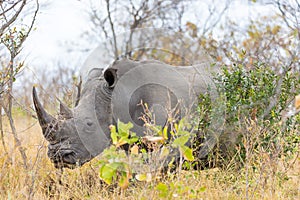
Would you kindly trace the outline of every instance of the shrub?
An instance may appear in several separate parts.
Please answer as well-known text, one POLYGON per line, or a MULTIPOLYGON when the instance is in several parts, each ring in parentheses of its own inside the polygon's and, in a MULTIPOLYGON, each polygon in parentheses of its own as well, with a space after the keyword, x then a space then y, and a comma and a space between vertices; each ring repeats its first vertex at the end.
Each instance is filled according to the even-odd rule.
MULTIPOLYGON (((243 162, 246 156, 246 146, 245 139, 248 140, 252 137, 248 135, 253 134, 257 137, 252 145, 253 150, 259 148, 263 149, 270 154, 278 154, 278 156, 287 156, 292 154, 298 150, 299 144, 299 136, 298 129, 299 115, 289 118, 286 117, 286 113, 292 110, 291 102, 300 91, 299 73, 291 70, 280 75, 264 64, 257 64, 248 70, 242 65, 233 65, 229 67, 223 67, 221 72, 215 78, 216 84, 220 95, 224 96, 226 101, 226 126, 223 135, 226 139, 220 143, 226 143, 226 140, 234 141, 233 151, 233 155, 239 154, 238 158, 243 162), (254 127, 261 127, 255 130, 259 133, 254 133, 249 130, 254 127)), ((203 106, 201 103, 199 106, 203 106)))

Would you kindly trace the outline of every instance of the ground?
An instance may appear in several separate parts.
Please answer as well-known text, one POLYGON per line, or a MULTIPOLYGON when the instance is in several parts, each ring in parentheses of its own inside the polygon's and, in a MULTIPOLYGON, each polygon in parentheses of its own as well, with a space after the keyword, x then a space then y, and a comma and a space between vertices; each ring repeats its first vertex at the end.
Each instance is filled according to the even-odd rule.
POLYGON ((27 170, 24 166, 19 151, 15 146, 13 138, 9 130, 8 123, 4 120, 4 130, 6 150, 0 144, 0 164, 1 168, 0 179, 0 199, 138 199, 230 199, 300 199, 300 160, 297 155, 287 161, 283 160, 272 160, 266 155, 261 155, 259 159, 254 163, 246 163, 243 167, 236 169, 233 162, 226 168, 216 168, 199 171, 181 171, 176 174, 166 174, 163 176, 159 176, 154 180, 144 181, 142 182, 132 179, 127 189, 122 189, 116 185, 107 185, 100 180, 97 166, 98 160, 94 159, 80 168, 64 170, 63 175, 59 170, 55 169, 47 156, 47 142, 43 139, 40 128, 36 119, 31 118, 23 114, 16 114, 15 121, 21 142, 26 151, 28 165, 27 170))

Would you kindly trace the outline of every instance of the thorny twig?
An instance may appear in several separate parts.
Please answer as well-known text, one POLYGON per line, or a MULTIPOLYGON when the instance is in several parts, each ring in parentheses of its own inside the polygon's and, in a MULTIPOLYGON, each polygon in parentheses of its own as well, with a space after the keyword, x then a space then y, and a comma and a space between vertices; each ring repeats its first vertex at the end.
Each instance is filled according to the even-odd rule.
POLYGON ((75 107, 79 104, 81 93, 82 82, 82 78, 80 75, 79 82, 79 83, 75 85, 77 89, 77 94, 75 103, 75 107))

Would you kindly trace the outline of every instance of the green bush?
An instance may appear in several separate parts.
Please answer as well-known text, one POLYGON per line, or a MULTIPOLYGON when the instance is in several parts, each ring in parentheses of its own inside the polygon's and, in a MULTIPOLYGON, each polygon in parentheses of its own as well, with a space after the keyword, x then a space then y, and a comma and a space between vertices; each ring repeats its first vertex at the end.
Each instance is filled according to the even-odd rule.
MULTIPOLYGON (((284 115, 292 109, 288 107, 297 94, 300 94, 300 82, 299 73, 291 70, 285 74, 281 75, 277 73, 269 67, 264 64, 255 64, 252 68, 247 68, 242 65, 235 64, 229 67, 223 67, 221 72, 215 76, 215 82, 220 95, 225 97, 226 112, 225 117, 225 129, 223 135, 220 140, 221 145, 228 140, 234 141, 233 150, 233 155, 239 154, 237 157, 243 162, 246 156, 246 148, 249 148, 251 137, 256 137, 255 140, 252 138, 251 146, 252 150, 259 148, 263 149, 270 154, 275 154, 279 156, 287 156, 292 154, 298 150, 299 144, 299 137, 298 126, 300 117, 298 115, 291 117, 286 120, 284 115), (251 129, 254 126, 260 127, 260 130, 256 129, 257 133, 253 133, 251 129)), ((201 111, 207 113, 207 109, 211 109, 211 105, 207 105, 203 110, 203 102, 200 102, 199 107, 201 111)), ((211 153, 213 158, 216 152, 211 153)), ((199 115, 201 122, 203 116, 199 115)))

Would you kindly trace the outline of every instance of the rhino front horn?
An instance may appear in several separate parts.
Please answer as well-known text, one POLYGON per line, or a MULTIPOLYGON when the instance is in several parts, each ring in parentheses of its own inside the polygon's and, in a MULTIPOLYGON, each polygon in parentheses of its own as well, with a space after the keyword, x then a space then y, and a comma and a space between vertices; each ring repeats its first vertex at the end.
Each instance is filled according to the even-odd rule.
POLYGON ((42 106, 37 96, 37 95, 35 87, 33 87, 33 99, 34 105, 38 118, 39 123, 42 129, 43 133, 47 140, 48 137, 47 130, 49 124, 51 123, 55 123, 56 120, 52 115, 48 114, 42 106))

